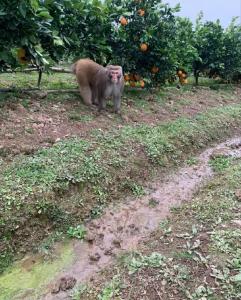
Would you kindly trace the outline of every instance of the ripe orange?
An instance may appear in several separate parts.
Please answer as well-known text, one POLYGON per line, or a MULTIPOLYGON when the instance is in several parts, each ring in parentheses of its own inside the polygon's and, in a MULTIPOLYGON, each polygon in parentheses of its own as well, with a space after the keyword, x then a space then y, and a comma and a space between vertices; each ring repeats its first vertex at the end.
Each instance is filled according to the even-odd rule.
POLYGON ((20 47, 17 51, 17 55, 18 59, 21 64, 26 64, 27 62, 26 56, 26 52, 25 49, 21 48, 20 47))
POLYGON ((180 77, 182 75, 182 71, 180 69, 177 73, 178 76, 180 77))
POLYGON ((137 84, 133 81, 130 81, 130 85, 131 87, 135 87, 136 85, 137 84))
POLYGON ((142 78, 141 77, 139 74, 135 74, 134 76, 134 80, 137 81, 138 81, 142 78))
POLYGON ((130 76, 127 74, 124 75, 124 80, 127 81, 131 80, 130 79, 130 76))
POLYGON ((143 88, 145 87, 145 82, 142 80, 140 80, 140 87, 143 88))
POLYGON ((144 16, 145 14, 145 10, 141 9, 140 10, 139 8, 138 13, 140 16, 144 16))
POLYGON ((140 46, 140 50, 143 52, 146 52, 148 48, 148 45, 146 43, 142 43, 140 46))
POLYGON ((128 24, 128 20, 123 16, 120 18, 120 22, 122 26, 126 26, 128 24))
POLYGON ((134 74, 129 74, 129 80, 131 81, 135 81, 134 74))
POLYGON ((17 51, 17 56, 18 58, 25 57, 26 53, 25 49, 21 48, 20 47, 17 51))
POLYGON ((186 79, 184 79, 183 82, 184 84, 188 84, 188 80, 186 79))
POLYGON ((157 66, 153 66, 151 70, 152 73, 154 74, 158 73, 159 69, 157 66))

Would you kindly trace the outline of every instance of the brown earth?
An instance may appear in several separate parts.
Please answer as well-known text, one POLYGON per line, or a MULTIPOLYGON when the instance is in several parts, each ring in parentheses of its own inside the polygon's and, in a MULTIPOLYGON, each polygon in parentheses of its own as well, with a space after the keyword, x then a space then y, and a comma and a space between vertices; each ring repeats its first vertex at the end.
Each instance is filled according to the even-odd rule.
POLYGON ((41 95, 22 95, 16 100, 9 100, 1 102, 0 119, 0 156, 4 157, 21 153, 30 154, 39 148, 48 147, 59 140, 74 136, 90 138, 90 133, 95 129, 107 130, 111 127, 121 127, 125 125, 133 125, 143 123, 154 124, 174 119, 180 116, 191 116, 204 111, 208 108, 227 104, 240 102, 241 96, 241 89, 237 87, 230 91, 215 91, 204 87, 202 88, 193 88, 187 91, 174 89, 165 90, 164 95, 158 96, 158 93, 152 94, 146 92, 138 91, 134 94, 127 93, 123 99, 122 112, 122 117, 118 117, 110 112, 110 108, 105 114, 98 114, 96 108, 89 108, 84 106, 81 102, 78 96, 66 95, 61 95, 63 100, 55 100, 60 95, 49 97, 43 100, 41 95))

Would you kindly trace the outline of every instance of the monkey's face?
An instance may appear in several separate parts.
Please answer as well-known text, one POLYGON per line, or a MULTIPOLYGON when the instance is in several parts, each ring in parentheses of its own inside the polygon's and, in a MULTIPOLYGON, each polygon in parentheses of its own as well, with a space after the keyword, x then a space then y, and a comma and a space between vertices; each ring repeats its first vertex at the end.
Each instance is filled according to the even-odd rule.
POLYGON ((120 68, 119 70, 108 70, 108 77, 110 81, 110 82, 115 84, 119 83, 122 76, 122 72, 120 68))

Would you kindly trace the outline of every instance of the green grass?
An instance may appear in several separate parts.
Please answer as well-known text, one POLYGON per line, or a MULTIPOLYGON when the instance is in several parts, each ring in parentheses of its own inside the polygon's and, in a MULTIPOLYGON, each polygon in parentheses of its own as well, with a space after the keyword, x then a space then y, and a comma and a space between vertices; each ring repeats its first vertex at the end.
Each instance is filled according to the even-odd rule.
MULTIPOLYGON (((33 88, 37 87, 38 76, 38 72, 33 72, 29 73, 11 73, 13 74, 6 73, 0 74, 0 88, 33 88)), ((42 77, 41 86, 41 88, 50 89, 54 89, 59 88, 61 89, 74 88, 78 87, 76 82, 75 77, 73 74, 63 73, 52 73, 48 74, 44 73, 42 77)))

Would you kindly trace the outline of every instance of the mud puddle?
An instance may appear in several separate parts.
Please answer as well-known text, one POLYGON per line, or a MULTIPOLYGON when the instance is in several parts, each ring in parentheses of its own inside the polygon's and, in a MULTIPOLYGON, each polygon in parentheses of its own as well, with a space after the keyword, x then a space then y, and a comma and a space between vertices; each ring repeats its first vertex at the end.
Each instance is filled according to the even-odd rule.
MULTIPOLYGON (((179 206, 183 201, 191 200, 192 196, 200 187, 205 182, 214 174, 209 164, 210 157, 227 156, 238 158, 241 157, 241 138, 235 138, 205 151, 197 157, 197 163, 193 166, 187 166, 182 168, 174 174, 171 174, 164 178, 160 178, 151 184, 151 192, 147 195, 127 203, 116 206, 109 207, 99 220, 92 221, 86 225, 88 232, 86 239, 82 242, 74 240, 72 243, 74 255, 74 261, 63 271, 48 285, 47 292, 37 299, 51 300, 62 299, 71 299, 67 292, 60 288, 55 289, 52 287, 66 279, 66 282, 72 278, 77 284, 85 282, 89 280, 105 267, 111 263, 116 255, 124 251, 136 249, 138 242, 155 230, 163 219, 168 216, 170 209, 175 206, 179 206)), ((65 286, 66 291, 69 286, 65 286)))

